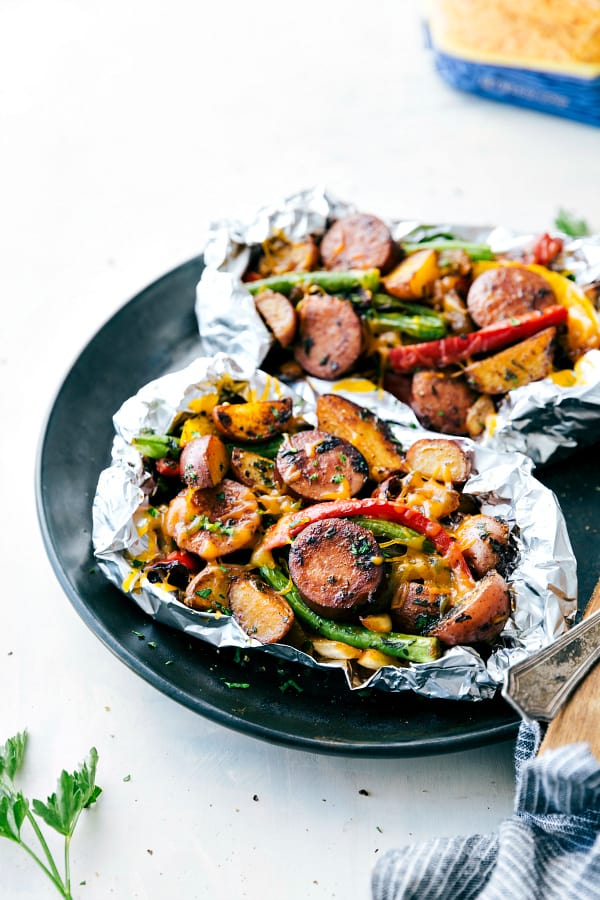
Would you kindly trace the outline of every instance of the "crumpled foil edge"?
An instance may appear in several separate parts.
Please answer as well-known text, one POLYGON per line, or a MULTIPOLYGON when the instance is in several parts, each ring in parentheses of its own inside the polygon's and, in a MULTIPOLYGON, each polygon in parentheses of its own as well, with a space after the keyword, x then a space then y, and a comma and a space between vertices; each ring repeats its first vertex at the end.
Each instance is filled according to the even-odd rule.
MULTIPOLYGON (((463 489, 477 497, 483 512, 504 517, 515 530, 519 561, 509 579, 516 597, 514 614, 487 661, 472 647, 457 647, 447 650, 439 661, 403 667, 385 666, 368 677, 353 664, 324 663, 295 648, 282 644, 262 645, 245 633, 231 616, 195 611, 182 604, 169 590, 145 580, 135 591, 126 593, 148 616, 217 647, 237 647, 251 652, 255 647, 280 658, 318 668, 342 667, 349 689, 411 690, 425 697, 478 700, 492 698, 508 667, 560 635, 576 612, 576 565, 563 517, 554 495, 533 477, 531 460, 518 453, 505 454, 463 438, 457 440, 474 462, 474 473, 463 489)), ((242 360, 219 353, 213 357, 200 357, 183 369, 150 382, 123 404, 114 417, 115 432, 111 465, 101 473, 93 505, 93 547, 99 567, 108 580, 121 589, 132 569, 126 554, 135 558, 147 549, 147 537, 136 529, 135 516, 146 497, 147 479, 139 452, 131 446, 131 439, 146 427, 163 434, 180 414, 192 411, 189 403, 213 390, 224 375, 245 384, 248 394, 266 399, 291 396, 296 413, 315 424, 315 401, 320 392, 336 390, 336 384, 312 379, 302 383, 300 393, 242 360)), ((416 427, 412 411, 383 390, 361 395, 361 401, 389 423, 397 439, 406 447, 421 437, 434 436, 416 427)), ((340 395, 356 400, 356 394, 340 389, 340 395)))
MULTIPOLYGON (((322 185, 297 192, 262 208, 244 220, 233 219, 216 221, 208 229, 204 255, 206 267, 197 286, 196 312, 203 354, 223 352, 244 360, 249 367, 259 368, 267 355, 272 340, 254 305, 253 299, 240 280, 249 262, 251 249, 282 230, 294 241, 311 234, 321 235, 330 221, 356 209, 353 205, 337 198, 322 185)), ((559 386, 549 378, 513 390, 503 400, 496 416, 493 431, 487 431, 480 442, 493 449, 522 452, 540 465, 561 459, 577 448, 600 440, 600 351, 587 351, 580 362, 577 383, 571 387, 559 386)), ((520 233, 503 226, 470 226, 447 222, 429 225, 413 220, 387 220, 394 239, 418 240, 429 234, 449 232, 464 240, 488 244, 495 253, 517 255, 532 243, 536 235, 520 233)), ((563 235, 565 261, 577 284, 582 285, 600 279, 600 234, 577 238, 563 235)))

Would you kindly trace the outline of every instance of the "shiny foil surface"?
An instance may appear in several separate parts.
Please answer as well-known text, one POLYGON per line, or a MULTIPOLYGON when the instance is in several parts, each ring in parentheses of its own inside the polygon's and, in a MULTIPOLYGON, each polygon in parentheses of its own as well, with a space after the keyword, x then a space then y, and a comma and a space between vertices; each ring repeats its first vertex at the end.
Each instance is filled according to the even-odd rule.
POLYGON ((514 612, 487 660, 471 647, 448 648, 441 659, 431 663, 383 667, 371 673, 350 662, 319 662, 298 649, 280 643, 264 647, 247 635, 229 615, 192 610, 177 599, 177 593, 137 575, 131 561, 148 549, 148 537, 137 523, 140 512, 148 508, 149 485, 139 452, 130 444, 133 437, 147 428, 163 434, 184 414, 192 413, 194 400, 214 391, 224 377, 234 378, 238 391, 247 398, 274 399, 289 395, 294 401, 294 413, 315 424, 315 401, 320 392, 336 392, 364 405, 389 422, 394 434, 406 450, 417 439, 431 435, 418 427, 411 410, 385 392, 375 388, 370 392, 346 379, 338 384, 307 378, 292 388, 257 368, 253 359, 219 353, 197 359, 185 368, 168 374, 146 385, 117 411, 114 417, 115 434, 111 465, 101 473, 93 506, 93 545, 99 568, 110 581, 124 591, 123 603, 135 601, 149 616, 218 647, 237 647, 249 652, 264 652, 313 667, 341 667, 350 689, 376 688, 394 692, 412 690, 426 697, 479 700, 493 697, 507 667, 548 643, 565 630, 576 611, 576 564, 562 514, 553 494, 533 477, 533 461, 518 452, 505 453, 462 439, 457 439, 472 460, 472 473, 463 491, 476 497, 483 513, 500 516, 509 523, 516 546, 516 565, 508 579, 514 598, 514 612))
MULTIPOLYGON (((334 197, 323 187, 315 187, 294 194, 270 206, 265 206, 244 221, 234 219, 215 222, 209 229, 205 250, 206 269, 197 287, 196 312, 204 354, 209 355, 219 352, 229 353, 249 366, 260 367, 271 345, 271 338, 254 305, 253 299, 240 280, 249 262, 251 249, 282 230, 293 241, 310 235, 322 235, 332 220, 355 210, 353 206, 334 197)), ((522 452, 539 465, 559 459, 577 447, 600 441, 600 351, 590 349, 577 363, 575 384, 571 387, 560 386, 549 378, 514 389, 501 402, 492 431, 485 432, 480 441, 491 449, 522 452)), ((536 235, 518 233, 501 226, 478 227, 446 223, 425 225, 416 221, 387 221, 394 239, 416 241, 433 234, 450 233, 459 239, 488 244, 494 253, 516 257, 535 240, 536 235)), ((579 286, 600 280, 600 235, 574 239, 562 234, 564 265, 579 286)))

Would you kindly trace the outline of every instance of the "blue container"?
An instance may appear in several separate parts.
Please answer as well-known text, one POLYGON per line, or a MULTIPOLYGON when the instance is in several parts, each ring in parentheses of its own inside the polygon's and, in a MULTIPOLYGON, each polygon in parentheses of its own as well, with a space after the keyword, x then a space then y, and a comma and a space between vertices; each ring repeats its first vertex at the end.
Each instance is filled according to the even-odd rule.
POLYGON ((551 69, 535 68, 516 61, 514 65, 478 58, 461 48, 460 52, 441 45, 442 41, 427 28, 427 41, 433 52, 437 70, 445 81, 456 88, 499 101, 565 117, 600 127, 600 66, 574 64, 567 69, 554 64, 551 69))

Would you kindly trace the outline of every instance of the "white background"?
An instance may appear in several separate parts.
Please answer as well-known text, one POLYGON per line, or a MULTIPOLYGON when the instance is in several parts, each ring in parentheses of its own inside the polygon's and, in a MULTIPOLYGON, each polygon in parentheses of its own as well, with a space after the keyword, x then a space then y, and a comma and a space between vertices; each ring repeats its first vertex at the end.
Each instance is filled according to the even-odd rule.
MULTIPOLYGON (((234 215, 318 181, 368 211, 433 221, 501 222, 536 231, 550 226, 559 206, 568 206, 599 228, 600 133, 590 127, 457 94, 439 80, 423 43, 419 4, 412 0, 286 4, 281 2, 83 2, 79 0, 0 0, 0 341, 2 589, 0 623, 0 741, 26 726, 31 734, 25 785, 45 798, 62 766, 73 768, 93 744, 99 749, 102 799, 82 820, 73 844, 74 896, 81 898, 290 898, 368 898, 371 868, 384 849, 433 836, 495 829, 511 809, 514 788, 511 743, 418 760, 359 760, 323 757, 267 745, 204 720, 156 692, 112 657, 73 612, 47 562, 36 522, 33 481, 35 449, 47 410, 68 368, 90 337, 127 299, 163 272, 201 251, 204 229, 211 219, 234 215)), ((20 849, 0 840, 1 898, 39 900, 55 894, 20 849)))

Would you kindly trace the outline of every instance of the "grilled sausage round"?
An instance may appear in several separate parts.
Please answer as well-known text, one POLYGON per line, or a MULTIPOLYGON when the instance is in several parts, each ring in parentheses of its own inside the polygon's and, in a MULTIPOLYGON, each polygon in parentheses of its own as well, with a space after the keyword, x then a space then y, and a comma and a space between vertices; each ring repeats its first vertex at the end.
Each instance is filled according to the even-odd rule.
POLYGON ((377 268, 384 272, 390 268, 395 259, 395 246, 387 226, 379 219, 369 214, 357 213, 345 217, 336 221, 325 234, 321 243, 321 257, 326 268, 332 270, 361 269, 377 268))
POLYGON ((347 372, 354 364, 361 354, 363 342, 362 326, 359 318, 349 301, 326 295, 308 295, 301 302, 297 310, 299 321, 299 338, 295 350, 295 358, 305 371, 317 377, 328 379, 333 379, 347 372))
POLYGON ((309 430, 287 437, 280 447, 276 460, 276 469, 280 478, 296 495, 309 500, 323 500, 346 499, 356 495, 362 488, 369 475, 367 462, 361 453, 349 442, 323 431, 309 430))
POLYGON ((470 316, 478 326, 483 327, 537 310, 541 310, 556 303, 556 297, 549 283, 537 273, 518 266, 507 266, 486 270, 474 280, 467 295, 467 305, 470 316))
POLYGON ((455 435, 467 434, 466 420, 468 411, 477 396, 464 381, 447 376, 442 373, 422 371, 413 376, 410 404, 422 425, 434 431, 455 435))
POLYGON ((165 530, 175 541, 180 548, 189 550, 206 560, 211 560, 251 545, 261 523, 256 497, 249 488, 225 478, 216 488, 192 491, 184 490, 172 500, 165 517, 165 530))
POLYGON ((289 568, 292 579, 307 604, 317 613, 331 619, 347 617, 356 610, 364 610, 373 600, 383 577, 383 562, 378 545, 371 532, 350 520, 333 518, 309 524, 293 542, 289 556, 289 568))

